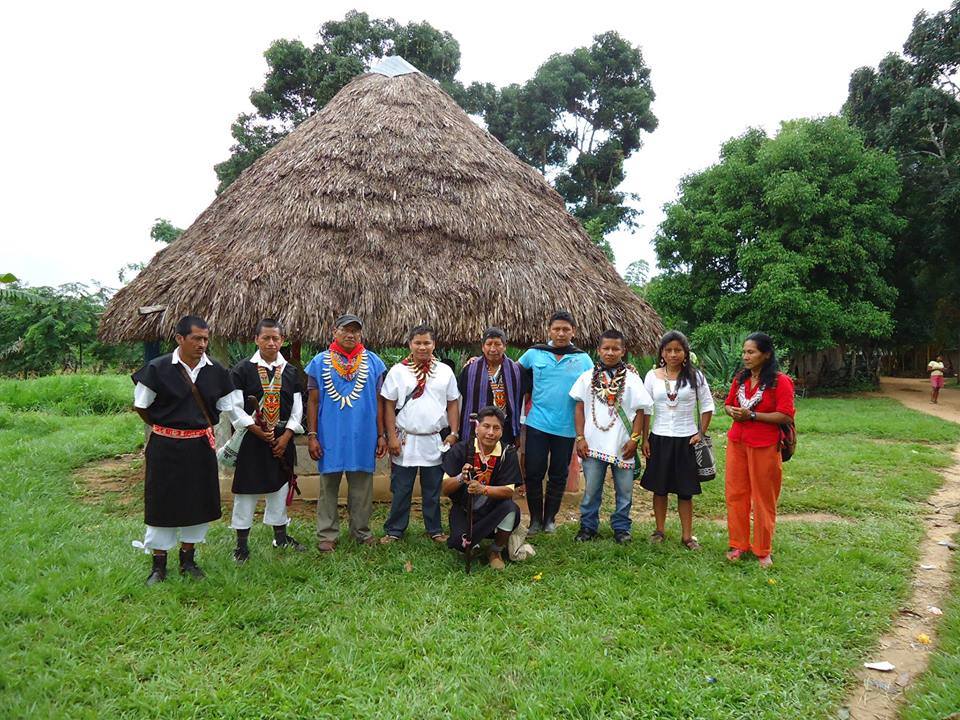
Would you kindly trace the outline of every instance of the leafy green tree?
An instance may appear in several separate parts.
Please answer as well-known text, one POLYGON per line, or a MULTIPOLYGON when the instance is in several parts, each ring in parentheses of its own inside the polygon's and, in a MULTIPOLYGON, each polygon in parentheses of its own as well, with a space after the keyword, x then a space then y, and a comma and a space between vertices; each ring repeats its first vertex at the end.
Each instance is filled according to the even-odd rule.
POLYGON ((960 330, 960 315, 950 309, 960 306, 960 182, 960 88, 957 83, 957 71, 960 66, 960 2, 955 0, 948 10, 930 15, 923 11, 915 17, 912 30, 903 47, 904 55, 888 54, 876 68, 860 67, 851 77, 844 115, 863 132, 869 146, 895 153, 904 188, 895 210, 907 221, 902 232, 895 238, 894 259, 889 268, 889 279, 900 292, 894 314, 896 325, 894 339, 896 344, 955 340, 960 330))
POLYGON ((623 276, 624 280, 627 284, 637 288, 644 286, 648 281, 650 270, 649 263, 643 259, 635 261, 628 266, 625 271, 623 276))
POLYGON ((130 344, 107 346, 97 341, 96 332, 99 319, 111 291, 102 287, 90 288, 82 284, 74 283, 58 287, 18 288, 21 293, 0 298, 0 374, 39 375, 66 370, 74 371, 86 367, 100 368, 105 365, 129 367, 137 362, 140 353, 130 344))
POLYGON ((554 179, 555 187, 585 227, 591 220, 594 240, 622 226, 632 227, 637 211, 626 202, 634 197, 617 189, 624 179, 624 161, 643 145, 641 133, 655 131, 658 122, 651 109, 654 96, 649 72, 639 48, 631 45, 614 30, 595 36, 592 45, 550 57, 524 86, 510 85, 499 91, 489 85, 474 84, 465 90, 468 98, 462 105, 481 111, 490 132, 526 162, 554 179))
POLYGON ((680 198, 669 206, 654 242, 661 273, 648 287, 648 297, 668 324, 692 334, 696 343, 710 343, 746 330, 763 329, 777 338, 779 344, 795 351, 817 350, 843 343, 869 344, 888 337, 893 327, 890 313, 897 293, 882 277, 892 253, 892 241, 903 225, 893 211, 900 183, 894 158, 864 147, 862 136, 839 117, 785 122, 776 138, 769 138, 762 130, 752 130, 724 144, 719 164, 683 180, 680 198))
POLYGON ((352 78, 368 69, 372 63, 386 55, 400 55, 455 94, 462 94, 462 88, 453 80, 460 66, 460 46, 449 32, 440 31, 425 22, 402 25, 393 19, 371 19, 366 12, 349 11, 343 20, 326 22, 321 28, 318 43, 309 48, 298 40, 281 39, 273 42, 264 54, 269 68, 262 87, 252 92, 250 100, 257 112, 241 114, 232 126, 231 133, 235 141, 229 158, 215 167, 221 193, 243 171, 301 122, 324 106, 352 78))

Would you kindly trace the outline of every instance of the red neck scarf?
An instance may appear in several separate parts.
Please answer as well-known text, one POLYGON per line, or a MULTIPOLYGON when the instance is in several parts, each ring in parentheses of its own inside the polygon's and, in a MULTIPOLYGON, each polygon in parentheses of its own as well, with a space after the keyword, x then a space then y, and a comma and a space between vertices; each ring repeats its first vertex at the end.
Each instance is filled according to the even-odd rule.
POLYGON ((365 349, 362 343, 357 343, 353 350, 349 352, 343 348, 335 339, 329 346, 330 351, 335 352, 342 356, 349 361, 352 360, 365 349))

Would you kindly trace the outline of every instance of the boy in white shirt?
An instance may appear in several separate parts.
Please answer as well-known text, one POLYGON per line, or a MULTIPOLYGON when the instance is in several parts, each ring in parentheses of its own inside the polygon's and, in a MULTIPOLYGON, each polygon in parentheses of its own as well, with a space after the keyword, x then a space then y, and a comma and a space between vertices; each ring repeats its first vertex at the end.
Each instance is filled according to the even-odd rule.
POLYGON ((434 329, 422 324, 409 332, 410 355, 389 370, 380 393, 385 400, 384 417, 389 452, 392 458, 391 477, 392 504, 381 543, 391 543, 402 537, 408 525, 413 486, 419 471, 425 529, 430 538, 440 545, 449 539, 442 529, 439 499, 443 476, 441 453, 459 440, 459 392, 453 371, 433 355, 435 344, 434 329), (443 441, 439 434, 443 428, 454 428, 443 441))
POLYGON ((635 369, 624 362, 626 347, 624 334, 617 330, 606 330, 601 336, 598 352, 600 360, 593 369, 585 372, 578 378, 570 392, 576 403, 575 410, 576 450, 583 463, 585 489, 580 508, 582 525, 574 540, 584 542, 596 538, 599 527, 599 512, 607 467, 611 469, 614 481, 616 508, 610 519, 616 543, 630 542, 632 495, 635 463, 639 462, 637 450, 642 438, 643 411, 651 409, 653 402, 635 369))

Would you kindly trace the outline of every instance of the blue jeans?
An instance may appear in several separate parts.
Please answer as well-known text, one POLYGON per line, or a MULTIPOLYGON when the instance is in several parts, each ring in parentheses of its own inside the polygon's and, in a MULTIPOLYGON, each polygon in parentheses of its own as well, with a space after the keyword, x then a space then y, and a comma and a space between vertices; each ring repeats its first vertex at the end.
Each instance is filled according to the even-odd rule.
POLYGON ((589 456, 581 462, 585 479, 585 489, 580 508, 582 529, 596 533, 599 527, 599 514, 605 477, 608 466, 612 470, 615 492, 615 510, 609 519, 614 532, 628 532, 631 528, 630 512, 632 507, 633 469, 629 468, 625 469, 589 456))
POLYGON ((439 501, 443 475, 443 471, 441 465, 425 467, 408 467, 392 464, 391 475, 391 487, 392 499, 390 513, 384 527, 386 533, 398 537, 403 535, 409 523, 412 493, 418 470, 420 474, 420 482, 424 523, 427 533, 432 536, 443 532, 442 527, 439 501))

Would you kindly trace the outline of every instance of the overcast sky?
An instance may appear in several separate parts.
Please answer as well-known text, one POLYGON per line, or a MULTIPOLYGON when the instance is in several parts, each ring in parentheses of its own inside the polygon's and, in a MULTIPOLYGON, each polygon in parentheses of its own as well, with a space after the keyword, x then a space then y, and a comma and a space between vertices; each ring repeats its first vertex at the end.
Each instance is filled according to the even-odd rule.
POLYGON ((12 272, 32 286, 95 280, 116 288, 118 270, 127 263, 145 260, 158 248, 148 238, 154 218, 164 217, 186 228, 213 199, 216 182, 213 165, 229 156, 231 123, 239 113, 252 110, 247 97, 267 72, 262 53, 275 38, 297 38, 312 46, 321 23, 355 9, 401 21, 424 20, 455 35, 462 50, 460 81, 525 82, 550 54, 590 44, 593 35, 613 28, 641 49, 651 72, 659 127, 628 162, 624 190, 640 195, 641 228, 612 238, 620 271, 639 257, 655 264, 651 243, 665 203, 674 199, 680 178, 715 163, 721 143, 755 125, 774 133, 782 120, 836 113, 844 101, 850 73, 859 66, 876 65, 888 51, 899 51, 918 10, 939 11, 948 5, 901 0, 780 2, 776 0, 727 2, 448 2, 182 2, 168 0, 162 3, 30 2, 7 7, 0 33, 3 156, 0 272, 12 272))

